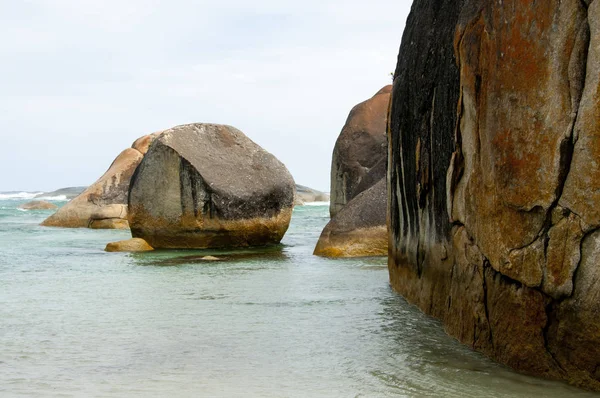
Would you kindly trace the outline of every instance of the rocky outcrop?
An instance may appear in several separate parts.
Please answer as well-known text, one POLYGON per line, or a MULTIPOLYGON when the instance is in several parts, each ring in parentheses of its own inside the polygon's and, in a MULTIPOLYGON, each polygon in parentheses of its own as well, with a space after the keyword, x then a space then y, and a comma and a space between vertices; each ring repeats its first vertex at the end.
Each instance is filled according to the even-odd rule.
POLYGON ((105 249, 106 252, 142 252, 151 251, 155 250, 144 240, 139 238, 132 238, 132 239, 120 241, 116 242, 108 243, 105 249))
POLYGON ((323 231, 313 254, 328 257, 348 257, 383 256, 387 254, 387 227, 386 223, 387 197, 385 180, 387 165, 387 152, 386 121, 390 98, 391 86, 386 86, 370 99, 354 107, 336 143, 332 159, 330 214, 332 218, 323 231))
POLYGON ((334 147, 331 172, 331 191, 330 214, 333 218, 346 204, 361 192, 369 188, 385 176, 385 160, 387 156, 386 123, 391 87, 386 85, 370 99, 355 106, 351 111, 334 147), (368 179, 364 181, 369 171, 373 171, 368 179))
POLYGON ((155 133, 142 137, 135 141, 132 147, 124 150, 113 162, 103 176, 47 219, 41 224, 45 226, 75 228, 116 229, 128 229, 127 214, 127 201, 130 179, 146 152, 149 144, 159 133, 155 133))
POLYGON ((376 184, 351 200, 324 228, 314 252, 315 255, 330 257, 348 257, 385 256, 388 252, 388 238, 386 220, 387 191, 385 177, 376 184))
POLYGON ((129 194, 129 220, 133 236, 142 238, 155 248, 196 248, 254 246, 278 243, 288 228, 293 208, 295 187, 293 179, 283 164, 236 129, 229 126, 209 124, 189 124, 167 130, 155 140, 132 178, 129 194))
POLYGON ((46 201, 40 200, 33 200, 35 201, 28 202, 18 206, 19 209, 26 210, 53 210, 58 208, 58 206, 52 203, 46 201))
POLYGON ((74 198, 83 192, 87 187, 68 187, 66 188, 62 188, 54 191, 48 192, 43 193, 36 195, 34 199, 51 198, 57 198, 56 201, 59 198, 66 200, 70 200, 74 198))
POLYGON ((295 205, 303 205, 307 203, 320 202, 329 202, 330 198, 329 194, 322 192, 316 190, 308 187, 296 184, 296 192, 295 205))
POLYGON ((600 2, 575 0, 546 2, 451 0, 416 0, 406 25, 395 75, 389 122, 390 254, 389 267, 392 286, 424 311, 442 319, 448 332, 463 342, 522 372, 565 380, 587 388, 600 389, 600 323, 597 299, 600 294, 599 264, 600 190, 600 167, 596 161, 600 153, 600 106, 597 98, 600 85, 600 2))

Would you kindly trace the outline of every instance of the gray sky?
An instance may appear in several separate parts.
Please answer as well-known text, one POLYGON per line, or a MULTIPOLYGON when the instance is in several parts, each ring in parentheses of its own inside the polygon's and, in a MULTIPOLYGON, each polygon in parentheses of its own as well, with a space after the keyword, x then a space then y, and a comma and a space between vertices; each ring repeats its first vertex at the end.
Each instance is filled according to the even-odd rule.
POLYGON ((142 135, 189 122, 213 122, 233 125, 284 162, 298 183, 328 191, 331 154, 334 143, 352 106, 368 98, 392 80, 388 74, 394 70, 402 33, 411 4, 410 0, 310 0, 298 1, 274 0, 232 0, 210 1, 174 0, 0 0, 0 190, 50 190, 62 187, 91 184, 106 170, 117 154, 142 135))

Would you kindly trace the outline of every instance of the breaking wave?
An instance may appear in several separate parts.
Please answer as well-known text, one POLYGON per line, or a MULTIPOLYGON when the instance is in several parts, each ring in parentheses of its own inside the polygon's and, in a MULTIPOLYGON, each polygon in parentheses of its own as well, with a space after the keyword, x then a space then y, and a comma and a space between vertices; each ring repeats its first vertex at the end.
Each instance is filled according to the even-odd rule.
POLYGON ((303 205, 308 206, 329 206, 330 204, 330 202, 328 201, 324 201, 320 202, 307 202, 303 205))
POLYGON ((43 194, 43 192, 3 192, 5 193, 0 193, 0 200, 11 200, 9 199, 18 200, 23 200, 32 199, 36 197, 38 195, 43 194))
POLYGON ((56 196, 43 196, 35 197, 36 200, 56 201, 67 201, 68 199, 66 195, 60 195, 56 196))
POLYGON ((58 201, 67 201, 68 199, 66 195, 46 196, 42 196, 45 192, 2 192, 0 195, 0 200, 31 200, 35 199, 35 200, 58 201))

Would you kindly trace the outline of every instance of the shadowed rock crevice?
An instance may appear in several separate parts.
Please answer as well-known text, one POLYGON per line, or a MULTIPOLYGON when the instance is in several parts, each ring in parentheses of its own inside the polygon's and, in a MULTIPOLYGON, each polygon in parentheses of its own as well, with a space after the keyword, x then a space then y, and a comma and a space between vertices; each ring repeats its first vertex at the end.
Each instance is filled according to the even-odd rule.
POLYGON ((548 320, 543 330, 544 342, 545 348, 552 358, 557 367, 560 369, 563 374, 563 378, 567 373, 567 372, 562 366, 559 360, 553 351, 553 347, 550 342, 551 326, 556 320, 556 304, 554 301, 550 301, 546 308, 546 315, 548 320))
MULTIPOLYGON (((482 279, 483 289, 484 295, 483 299, 485 319, 487 323, 490 344, 493 351, 496 351, 496 348, 494 344, 493 331, 492 325, 490 323, 490 312, 488 306, 489 295, 485 275, 485 273, 490 267, 486 260, 483 265, 483 273, 484 277, 482 279)), ((473 340, 473 347, 481 346, 481 344, 476 344, 476 340, 473 340)))

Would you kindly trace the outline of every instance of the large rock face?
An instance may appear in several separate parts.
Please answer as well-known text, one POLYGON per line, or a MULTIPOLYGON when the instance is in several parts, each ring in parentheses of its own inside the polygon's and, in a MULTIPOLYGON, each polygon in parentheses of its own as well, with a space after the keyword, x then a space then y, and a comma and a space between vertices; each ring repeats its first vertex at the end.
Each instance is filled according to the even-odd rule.
POLYGON ((288 228, 294 203, 295 187, 293 179, 283 164, 236 129, 230 126, 207 124, 190 124, 176 127, 166 131, 154 141, 132 179, 129 194, 129 219, 133 237, 144 238, 153 248, 195 248, 253 246, 278 243, 288 228))
POLYGON ((369 99, 355 106, 351 111, 334 147, 331 174, 331 191, 330 214, 333 218, 346 204, 361 192, 369 188, 385 176, 385 161, 387 154, 386 123, 390 94, 392 86, 386 86, 369 99))
POLYGON ((351 257, 374 256, 385 256, 388 252, 388 239, 386 221, 387 191, 385 177, 376 184, 351 200, 324 228, 314 252, 315 255, 330 257, 351 257))
POLYGON ((103 176, 47 219, 41 224, 45 226, 75 228, 114 229, 128 229, 127 214, 127 201, 130 179, 146 152, 149 144, 159 133, 155 133, 142 137, 135 141, 131 148, 125 149, 113 162, 103 176))
POLYGON ((592 389, 600 389, 600 310, 597 299, 600 294, 600 163, 600 108, 598 100, 600 85, 600 1, 534 1, 416 0, 407 22, 395 75, 389 124, 390 277, 393 287, 423 310, 443 320, 448 332, 467 344, 508 365, 526 373, 561 379, 592 389))

